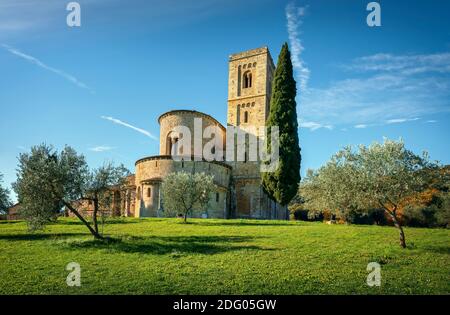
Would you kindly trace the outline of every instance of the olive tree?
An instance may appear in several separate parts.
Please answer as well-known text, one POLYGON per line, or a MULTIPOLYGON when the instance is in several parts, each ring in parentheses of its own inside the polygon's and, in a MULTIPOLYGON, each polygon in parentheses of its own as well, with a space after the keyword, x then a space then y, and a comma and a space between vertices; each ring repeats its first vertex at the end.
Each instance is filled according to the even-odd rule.
POLYGON ((83 155, 78 155, 73 148, 67 146, 59 153, 51 146, 43 144, 32 147, 31 152, 20 154, 17 175, 17 181, 13 185, 21 205, 21 213, 29 223, 29 227, 34 230, 43 228, 47 223, 56 219, 61 209, 65 207, 75 215, 88 229, 95 238, 102 239, 98 227, 97 215, 101 209, 105 209, 111 206, 111 188, 123 185, 126 177, 129 173, 123 166, 116 167, 109 162, 96 169, 90 170, 83 155), (83 217, 81 209, 74 201, 87 201, 93 203, 94 207, 92 215, 92 222, 87 218, 83 217))
POLYGON ((210 195, 215 189, 215 185, 213 181, 214 176, 205 174, 204 172, 200 173, 174 172, 167 175, 164 180, 161 188, 163 199, 165 215, 170 216, 182 214, 184 218, 184 222, 187 222, 187 216, 192 214, 196 211, 204 211, 208 204, 210 195))
POLYGON ((329 162, 307 178, 304 185, 316 191, 315 195, 307 200, 309 206, 316 209, 326 209, 332 212, 366 211, 377 208, 384 210, 391 219, 395 227, 399 229, 401 247, 406 248, 405 235, 398 214, 399 205, 408 197, 423 190, 430 181, 429 170, 437 168, 438 164, 429 161, 428 156, 425 152, 420 156, 405 148, 403 141, 394 141, 385 139, 383 143, 376 142, 369 146, 359 145, 356 151, 351 147, 347 147, 335 154, 329 162))
POLYGON ((10 207, 12 203, 9 196, 9 191, 7 188, 3 188, 2 186, 3 180, 3 174, 0 173, 0 214, 4 214, 7 213, 8 208, 10 207))

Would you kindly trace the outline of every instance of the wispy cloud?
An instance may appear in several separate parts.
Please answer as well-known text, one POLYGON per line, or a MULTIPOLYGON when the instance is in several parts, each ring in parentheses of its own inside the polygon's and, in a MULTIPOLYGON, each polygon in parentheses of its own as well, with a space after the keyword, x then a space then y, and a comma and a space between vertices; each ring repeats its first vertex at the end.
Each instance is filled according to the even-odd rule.
POLYGON ((308 121, 306 122, 299 122, 300 128, 306 128, 311 130, 312 131, 323 128, 330 130, 334 129, 332 125, 324 125, 316 122, 308 121))
POLYGON ((116 148, 108 146, 97 146, 95 147, 89 148, 90 151, 97 152, 103 152, 110 151, 116 148))
POLYGON ((299 29, 303 22, 302 19, 306 12, 307 7, 297 7, 294 2, 290 2, 286 7, 285 11, 286 15, 288 36, 290 44, 291 50, 291 55, 293 66, 298 76, 300 85, 300 89, 303 93, 307 88, 307 86, 310 74, 310 70, 306 66, 304 61, 302 58, 302 53, 304 49, 300 35, 301 33, 299 29))
POLYGON ((427 120, 426 123, 435 123, 438 121, 436 120, 427 120))
POLYGON ((416 117, 417 118, 412 118, 410 119, 406 118, 402 118, 390 119, 385 122, 388 124, 404 123, 405 122, 416 121, 420 119, 416 117))
POLYGON ((134 130, 154 140, 158 140, 158 138, 149 132, 143 129, 139 128, 115 118, 107 116, 101 116, 101 118, 112 122, 116 124, 121 125, 134 130))
POLYGON ((363 129, 369 127, 365 124, 358 124, 354 126, 354 128, 361 129, 363 129))
POLYGON ((95 93, 92 89, 72 75, 68 74, 61 70, 49 66, 38 59, 30 55, 24 53, 6 44, 0 45, 5 49, 12 54, 17 56, 41 68, 54 73, 60 76, 76 85, 81 88, 89 90, 91 93, 95 93))
POLYGON ((61 11, 61 1, 57 0, 53 0, 39 1, 38 5, 36 1, 30 0, 0 0, 0 38, 9 38, 7 37, 17 38, 18 33, 29 34, 30 31, 35 31, 39 30, 51 21, 57 20, 58 17, 61 11))
POLYGON ((331 82, 328 87, 320 88, 308 87, 308 93, 299 95, 301 105, 299 115, 304 121, 314 121, 323 125, 358 125, 375 126, 416 121, 432 114, 450 112, 450 71, 446 70, 450 64, 450 52, 426 55, 404 55, 378 54, 354 59, 349 64, 344 66, 340 65, 339 68, 346 71, 342 74, 347 78, 331 82))
POLYGON ((349 65, 344 65, 343 67, 350 70, 365 71, 372 71, 397 72, 407 75, 429 72, 446 73, 450 73, 450 52, 445 52, 443 53, 408 55, 396 55, 383 53, 357 58, 349 65))
MULTIPOLYGON (((198 0, 194 1, 178 0, 162 1, 134 0, 132 6, 121 0, 86 0, 79 1, 82 7, 82 20, 84 12, 100 12, 104 14, 94 14, 89 16, 89 24, 93 26, 99 23, 111 23, 118 24, 118 18, 127 25, 126 21, 132 19, 139 28, 142 23, 146 23, 148 30, 166 28, 182 27, 188 23, 197 22, 225 12, 233 13, 236 9, 236 4, 245 5, 245 9, 251 9, 254 1, 228 0, 198 0)), ((42 32, 60 32, 62 28, 66 28, 65 17, 68 13, 64 7, 71 1, 53 0, 0 0, 0 39, 16 39, 20 36, 30 37, 30 33, 42 34, 42 32)))

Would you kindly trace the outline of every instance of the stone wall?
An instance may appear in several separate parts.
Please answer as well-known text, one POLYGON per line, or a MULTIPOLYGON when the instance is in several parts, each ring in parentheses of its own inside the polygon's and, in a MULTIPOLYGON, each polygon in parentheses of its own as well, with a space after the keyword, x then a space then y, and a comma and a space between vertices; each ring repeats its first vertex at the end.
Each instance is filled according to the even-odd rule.
MULTIPOLYGON (((267 46, 239 53, 230 55, 229 60, 228 114, 227 121, 228 126, 238 127, 259 139, 264 139, 265 127, 269 112, 272 83, 275 67, 267 46), (245 76, 251 74, 251 86, 245 84, 245 76)), ((249 138, 245 142, 239 143, 235 140, 234 146, 235 150, 234 155, 235 161, 226 162, 232 167, 231 211, 232 217, 243 218, 276 219, 287 219, 287 207, 282 207, 269 199, 262 189, 259 156, 259 150, 257 153, 257 162, 251 159, 249 147, 249 138), (247 152, 244 156, 244 161, 237 161, 238 151, 247 152)))
MULTIPOLYGON (((208 142, 212 140, 213 136, 222 141, 222 151, 225 151, 226 147, 226 129, 219 122, 209 115, 200 112, 189 110, 174 110, 161 115, 158 120, 160 125, 160 155, 171 155, 171 139, 185 137, 174 130, 178 126, 184 126, 190 129, 191 137, 191 147, 189 156, 193 155, 200 158, 203 154, 203 149, 208 142), (203 138, 204 132, 206 128, 211 126, 216 126, 217 128, 218 135, 211 135, 211 138, 203 138), (194 137, 197 133, 200 140, 201 139, 200 151, 195 151, 195 146, 194 137), (194 125, 195 119, 201 119, 202 123, 201 127, 196 130, 194 125)), ((219 146, 217 146, 217 154, 219 154, 219 146)))
POLYGON ((229 125, 246 127, 244 125, 264 126, 268 115, 272 81, 275 67, 267 47, 264 47, 236 54, 230 55, 229 59, 228 114, 227 121, 229 125), (250 73, 252 78, 250 87, 245 88, 242 81, 245 73, 250 73), (249 118, 245 121, 245 111, 249 118))
MULTIPOLYGON (((164 179, 169 173, 182 171, 189 172, 204 172, 214 176, 214 182, 218 188, 210 197, 210 201, 208 207, 208 217, 219 218, 225 218, 229 215, 227 214, 228 206, 228 191, 231 173, 231 169, 227 164, 218 162, 194 161, 175 161, 169 156, 155 156, 142 159, 136 162, 136 181, 137 191, 135 207, 135 217, 154 217, 163 216, 163 200, 160 192, 161 184, 164 179)), ((201 217, 201 214, 195 215, 201 217)))
MULTIPOLYGON (((225 156, 226 144, 226 130, 217 120, 206 114, 191 110, 174 110, 161 115, 158 120, 160 127, 160 155, 142 159, 136 162, 135 194, 134 215, 138 217, 163 216, 163 201, 161 197, 161 184, 169 172, 186 171, 204 172, 214 175, 214 179, 218 189, 211 197, 207 216, 218 218, 235 218, 287 219, 287 207, 282 207, 269 199, 262 189, 261 182, 260 161, 251 161, 248 139, 245 143, 234 143, 234 161, 220 162, 207 162, 201 158, 205 145, 212 140, 203 137, 204 130, 210 126, 216 126, 219 136, 222 140, 222 148, 225 156), (191 134, 190 152, 179 152, 188 160, 182 161, 174 161, 171 156, 177 148, 174 144, 184 136, 174 129, 178 126, 184 126, 188 128, 191 134), (195 133, 201 133, 199 151, 194 140, 195 133), (237 162, 237 155, 238 149, 245 153, 242 161, 237 162), (196 130, 194 122, 197 118, 202 118, 202 125, 196 130)), ((252 134, 258 138, 263 138, 266 121, 268 116, 273 77, 275 68, 271 55, 267 47, 262 47, 229 56, 229 70, 227 126, 234 126, 252 134)), ((220 146, 216 152, 216 156, 222 156, 220 146)))

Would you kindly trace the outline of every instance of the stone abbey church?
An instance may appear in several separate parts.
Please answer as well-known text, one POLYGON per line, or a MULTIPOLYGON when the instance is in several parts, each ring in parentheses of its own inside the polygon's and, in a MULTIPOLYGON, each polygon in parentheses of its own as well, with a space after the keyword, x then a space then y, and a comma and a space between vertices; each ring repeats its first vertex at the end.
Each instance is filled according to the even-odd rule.
MULTIPOLYGON (((204 113, 191 110, 174 110, 161 115, 158 120, 160 127, 160 155, 142 158, 135 163, 135 175, 129 176, 127 187, 122 191, 115 191, 114 196, 114 215, 145 217, 158 217, 164 215, 164 202, 161 195, 161 184, 168 173, 181 171, 192 172, 204 172, 213 176, 217 189, 211 196, 206 212, 194 214, 199 217, 224 218, 288 219, 287 207, 283 207, 267 197, 262 188, 261 181, 260 165, 258 161, 247 161, 247 152, 244 161, 223 162, 215 161, 209 162, 203 159, 196 161, 175 161, 172 157, 173 144, 178 140, 178 134, 173 130, 177 126, 185 126, 194 131, 194 118, 201 118, 203 130, 209 126, 215 126, 219 132, 224 144, 223 150, 226 151, 226 128, 214 118, 204 113)), ((228 104, 227 125, 239 127, 243 130, 252 126, 257 128, 257 133, 264 128, 269 112, 272 80, 275 67, 269 51, 266 47, 229 55, 228 104)), ((202 149, 207 141, 203 138, 202 149)))

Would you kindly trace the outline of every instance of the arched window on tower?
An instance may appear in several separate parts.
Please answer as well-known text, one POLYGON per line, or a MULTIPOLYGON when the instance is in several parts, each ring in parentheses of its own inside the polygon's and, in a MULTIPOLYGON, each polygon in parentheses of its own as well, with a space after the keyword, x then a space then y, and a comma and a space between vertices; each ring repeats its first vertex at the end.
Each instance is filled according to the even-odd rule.
POLYGON ((249 114, 248 111, 245 111, 244 114, 244 123, 248 123, 249 118, 249 114))
POLYGON ((251 71, 246 71, 243 75, 243 88, 250 88, 252 85, 252 75, 251 71))
POLYGON ((151 196, 152 191, 150 187, 148 188, 147 189, 147 197, 150 198, 151 196))

